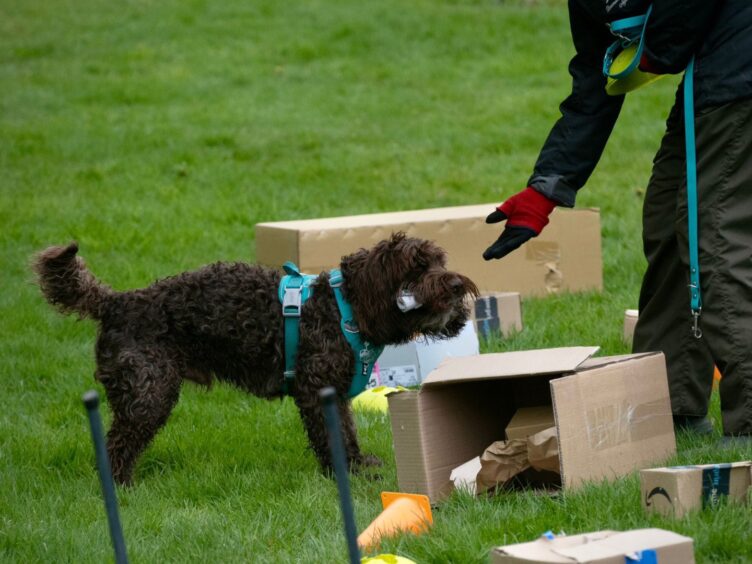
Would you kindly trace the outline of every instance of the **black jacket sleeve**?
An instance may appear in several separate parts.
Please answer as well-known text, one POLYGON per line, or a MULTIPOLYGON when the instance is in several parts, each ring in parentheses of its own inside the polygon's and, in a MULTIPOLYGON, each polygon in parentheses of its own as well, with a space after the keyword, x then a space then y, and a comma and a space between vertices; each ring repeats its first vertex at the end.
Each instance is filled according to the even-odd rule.
POLYGON ((574 206, 576 192, 587 181, 600 158, 623 104, 624 96, 608 96, 605 90, 606 80, 602 73, 602 62, 606 49, 615 40, 608 28, 583 9, 577 0, 568 0, 571 31, 576 53, 569 65, 569 71, 572 77, 572 92, 560 106, 562 116, 553 127, 540 153, 528 185, 562 205, 568 207, 574 206))
POLYGON ((650 68, 660 72, 673 74, 681 72, 686 68, 690 59, 705 39, 723 3, 723 0, 655 0, 645 33, 644 53, 650 64, 650 68))

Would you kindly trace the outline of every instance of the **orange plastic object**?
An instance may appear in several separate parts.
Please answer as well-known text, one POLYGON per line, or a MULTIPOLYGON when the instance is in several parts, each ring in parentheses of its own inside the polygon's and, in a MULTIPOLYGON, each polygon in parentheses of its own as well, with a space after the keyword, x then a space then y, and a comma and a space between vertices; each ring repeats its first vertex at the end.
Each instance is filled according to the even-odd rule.
POLYGON ((405 531, 420 534, 426 532, 433 521, 429 500, 427 496, 418 494, 408 494, 396 492, 382 492, 381 496, 382 500, 383 510, 361 534, 358 538, 358 544, 362 549, 367 551, 378 546, 381 538, 385 536, 389 536, 405 531))

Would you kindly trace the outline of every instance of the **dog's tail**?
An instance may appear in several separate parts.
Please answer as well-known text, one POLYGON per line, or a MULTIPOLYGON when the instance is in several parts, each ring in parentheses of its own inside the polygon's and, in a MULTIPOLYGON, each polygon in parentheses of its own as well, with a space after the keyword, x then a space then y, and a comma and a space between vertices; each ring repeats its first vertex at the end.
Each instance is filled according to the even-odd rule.
POLYGON ((101 319, 106 302, 114 293, 111 289, 98 281, 88 269, 82 259, 76 255, 78 248, 77 243, 73 242, 66 246, 52 246, 35 255, 32 267, 37 275, 37 280, 43 294, 47 301, 63 313, 77 313, 80 318, 89 317, 95 319, 101 319))

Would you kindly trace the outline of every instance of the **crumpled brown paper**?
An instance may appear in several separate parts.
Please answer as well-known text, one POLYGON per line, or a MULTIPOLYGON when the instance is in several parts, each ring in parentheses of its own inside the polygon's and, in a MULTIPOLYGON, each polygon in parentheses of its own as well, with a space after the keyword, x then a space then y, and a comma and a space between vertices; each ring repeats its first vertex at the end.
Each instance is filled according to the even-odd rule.
POLYGON ((529 469, 548 471, 559 473, 558 441, 555 426, 525 438, 494 442, 486 449, 480 459, 481 467, 477 474, 475 481, 475 493, 478 494, 508 482, 513 478, 529 469))
POLYGON ((527 449, 530 465, 536 470, 545 470, 559 473, 560 469, 559 464, 559 456, 558 439, 555 427, 551 427, 527 438, 527 449))
POLYGON ((527 450, 527 439, 514 439, 507 441, 498 441, 493 443, 486 449, 481 457, 481 469, 478 473, 476 480, 476 491, 480 493, 506 482, 530 467, 527 450))

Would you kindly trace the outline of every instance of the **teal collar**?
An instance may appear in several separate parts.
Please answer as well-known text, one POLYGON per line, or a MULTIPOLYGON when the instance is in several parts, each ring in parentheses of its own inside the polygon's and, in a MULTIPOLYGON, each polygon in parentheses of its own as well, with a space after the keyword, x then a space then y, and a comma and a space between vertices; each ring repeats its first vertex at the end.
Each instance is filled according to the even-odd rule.
MULTIPOLYGON (((283 394, 290 394, 295 375, 295 366, 299 337, 299 322, 303 304, 312 294, 312 285, 318 276, 302 274, 293 262, 285 262, 284 269, 287 274, 280 281, 278 293, 284 319, 284 332, 285 366, 283 388, 283 394)), ((356 365, 348 395, 352 398, 361 393, 367 386, 374 364, 385 347, 376 347, 361 337, 351 306, 344 297, 342 290, 343 279, 340 269, 332 269, 329 274, 329 282, 335 295, 341 319, 340 323, 342 331, 353 352, 356 365)))

